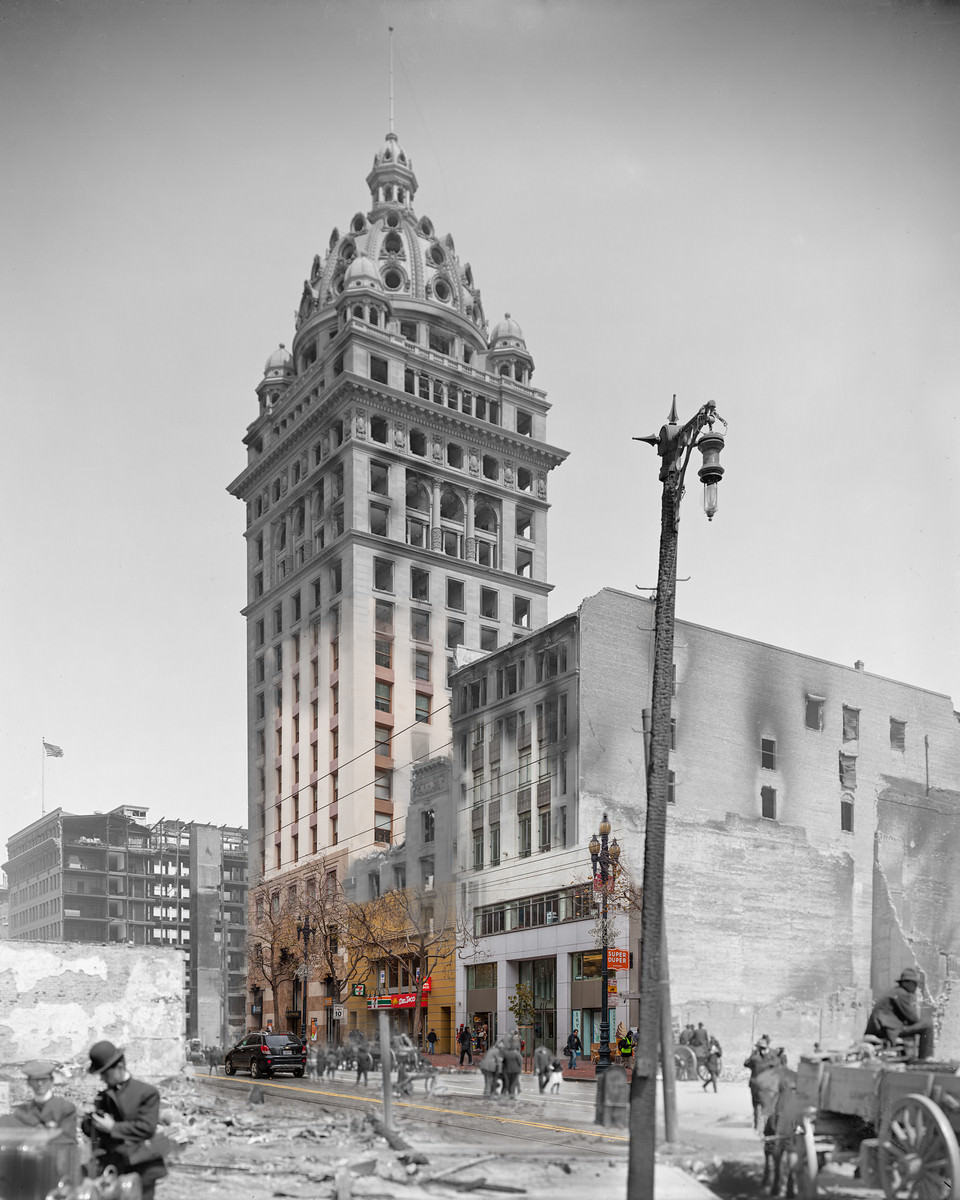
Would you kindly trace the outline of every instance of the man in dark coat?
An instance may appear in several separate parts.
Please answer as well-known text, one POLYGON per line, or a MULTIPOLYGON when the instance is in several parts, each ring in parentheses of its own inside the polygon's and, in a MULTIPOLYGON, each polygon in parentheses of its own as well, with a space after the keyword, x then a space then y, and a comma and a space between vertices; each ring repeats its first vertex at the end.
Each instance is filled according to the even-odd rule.
POLYGON ((10 1114, 11 1121, 19 1124, 56 1130, 67 1140, 76 1142, 77 1130, 76 1107, 69 1101, 53 1093, 55 1064, 44 1060, 36 1060, 25 1064, 24 1072, 31 1095, 29 1099, 14 1106, 10 1114))
POLYGON ((893 1047, 900 1038, 918 1036, 919 1041, 917 1058, 930 1058, 933 1052, 933 1028, 931 1019, 921 1016, 917 1002, 917 993, 920 982, 919 972, 910 966, 903 970, 894 988, 883 994, 873 1006, 864 1035, 881 1039, 887 1047, 893 1047))
POLYGON ((134 1172, 140 1176, 143 1200, 153 1200, 156 1181, 168 1174, 162 1155, 168 1140, 162 1136, 155 1138, 159 1115, 160 1096, 156 1088, 131 1076, 126 1066, 124 1052, 108 1041, 100 1041, 91 1048, 89 1073, 98 1073, 105 1086, 97 1095, 92 1113, 83 1118, 82 1131, 91 1138, 97 1173, 101 1174, 107 1166, 112 1165, 122 1174, 134 1172))

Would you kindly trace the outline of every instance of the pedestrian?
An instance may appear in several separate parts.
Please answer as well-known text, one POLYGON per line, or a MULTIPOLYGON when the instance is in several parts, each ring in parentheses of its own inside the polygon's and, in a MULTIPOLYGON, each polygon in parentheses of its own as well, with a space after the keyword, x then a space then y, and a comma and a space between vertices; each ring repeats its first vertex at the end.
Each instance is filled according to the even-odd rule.
POLYGON ((54 1094, 54 1080, 55 1064, 45 1060, 35 1060, 25 1064, 23 1069, 30 1095, 26 1100, 14 1106, 4 1124, 16 1124, 57 1130, 64 1139, 75 1143, 77 1136, 77 1117, 75 1105, 63 1097, 54 1094))
POLYGON ((458 1041, 460 1048, 459 1068, 463 1068, 464 1057, 466 1057, 471 1068, 473 1064, 472 1048, 473 1040, 471 1032, 468 1026, 463 1025, 458 1036, 458 1041))
POLYGON ((563 1049, 563 1053, 569 1056, 568 1069, 572 1071, 576 1070, 578 1057, 582 1052, 582 1046, 578 1032, 574 1029, 570 1034, 563 1049))
POLYGON ((748 1085, 751 1097, 751 1104, 754 1120, 754 1127, 759 1130, 762 1126, 762 1115, 763 1103, 757 1083, 758 1076, 769 1069, 780 1064, 779 1055, 770 1049, 770 1040, 768 1035, 763 1034, 758 1040, 750 1055, 745 1059, 743 1064, 749 1071, 748 1085))
POLYGON ((368 1087, 368 1073, 373 1064, 373 1058, 371 1052, 364 1042, 357 1046, 356 1057, 357 1077, 356 1082, 359 1087, 362 1078, 363 1085, 368 1087))
POLYGON ((503 1068, 503 1054, 500 1043, 495 1043, 485 1052, 479 1063, 479 1068, 483 1075, 484 1085, 483 1097, 491 1097, 499 1092, 499 1081, 503 1068))
POLYGON ((433 1056, 435 1053, 435 1047, 437 1039, 437 1035, 434 1029, 431 1028, 427 1036, 428 1050, 429 1055, 433 1056))
POLYGON ((154 1200, 156 1181, 168 1174, 163 1156, 172 1145, 165 1136, 156 1132, 159 1117, 160 1095, 155 1087, 131 1076, 126 1064, 124 1051, 108 1041, 100 1041, 91 1048, 88 1072, 99 1074, 104 1086, 95 1099, 93 1112, 83 1118, 82 1130, 91 1140, 97 1175, 113 1165, 120 1174, 135 1173, 139 1175, 143 1200, 154 1200))
POLYGON ((621 1038, 619 1038, 617 1044, 620 1055, 620 1061, 622 1066, 626 1067, 632 1059, 635 1049, 632 1033, 627 1029, 621 1038))
POLYGON ((554 1056, 552 1051, 545 1046, 541 1045, 535 1048, 533 1059, 534 1070, 538 1078, 539 1092, 543 1095, 548 1084, 551 1066, 554 1056))
POLYGON ((510 1097, 517 1097, 520 1092, 520 1077, 523 1067, 523 1060, 517 1037, 512 1037, 506 1042, 503 1052, 503 1068, 506 1094, 510 1097))
POLYGON ((700 1022, 692 1033, 690 1043, 697 1055, 698 1059, 702 1057, 701 1050, 705 1053, 709 1045, 710 1039, 709 1035, 702 1022, 700 1022))
POLYGON ((680 1045, 688 1045, 691 1043, 694 1031, 693 1025, 688 1023, 684 1027, 679 1036, 678 1043, 680 1045))
POLYGON ((703 1084, 703 1090, 707 1090, 708 1086, 712 1083, 714 1092, 717 1093, 717 1080, 720 1074, 721 1068, 722 1049, 716 1037, 711 1037, 707 1050, 704 1065, 709 1077, 703 1084))

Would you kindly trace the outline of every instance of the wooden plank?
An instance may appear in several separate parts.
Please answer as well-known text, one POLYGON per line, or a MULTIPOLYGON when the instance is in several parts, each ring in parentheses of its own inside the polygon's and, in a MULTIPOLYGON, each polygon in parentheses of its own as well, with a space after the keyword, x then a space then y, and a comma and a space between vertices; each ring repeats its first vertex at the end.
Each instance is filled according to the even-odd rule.
POLYGON ((878 1085, 880 1077, 884 1074, 879 1064, 866 1061, 859 1064, 844 1064, 830 1063, 825 1071, 821 1089, 820 1107, 824 1110, 858 1117, 871 1124, 876 1121, 879 1105, 878 1085))

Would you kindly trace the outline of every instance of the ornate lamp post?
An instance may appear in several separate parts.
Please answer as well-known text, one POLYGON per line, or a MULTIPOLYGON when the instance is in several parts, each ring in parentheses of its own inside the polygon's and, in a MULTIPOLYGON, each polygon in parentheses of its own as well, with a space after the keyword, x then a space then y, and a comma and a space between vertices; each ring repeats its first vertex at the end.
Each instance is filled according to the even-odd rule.
POLYGON ((698 475, 704 486, 704 510, 711 521, 717 509, 717 487, 725 469, 718 464, 725 436, 713 427, 718 422, 727 427, 712 401, 702 407, 685 425, 679 425, 674 398, 668 420, 657 435, 634 439, 654 445, 662 460, 659 478, 663 484, 660 553, 655 615, 655 644, 652 699, 651 742, 648 782, 641 924, 639 1045, 631 1084, 630 1135, 627 1196, 631 1197, 653 1196, 656 1125, 656 1079, 663 941, 663 893, 673 665, 678 522, 686 468, 695 445, 705 459, 698 475))
POLYGON ((605 812, 599 827, 599 838, 595 833, 589 844, 595 891, 599 888, 602 894, 601 935, 602 946, 600 1047, 597 1068, 597 1074, 602 1072, 611 1066, 609 1033, 608 990, 608 893, 612 890, 621 850, 616 840, 608 844, 611 827, 605 812))
POLYGON ((302 991, 301 1039, 305 1042, 308 1034, 307 1023, 307 1014, 308 1004, 307 1000, 309 969, 309 947, 311 938, 315 936, 317 931, 316 927, 311 925, 309 915, 306 915, 302 922, 298 921, 296 928, 297 936, 303 943, 303 961, 301 969, 302 991))

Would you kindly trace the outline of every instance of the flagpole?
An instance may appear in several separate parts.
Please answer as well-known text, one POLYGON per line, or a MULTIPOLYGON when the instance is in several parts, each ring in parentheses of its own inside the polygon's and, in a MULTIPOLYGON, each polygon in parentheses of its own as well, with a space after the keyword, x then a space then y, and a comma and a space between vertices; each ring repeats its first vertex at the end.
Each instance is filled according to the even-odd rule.
POLYGON ((41 748, 41 815, 45 815, 45 760, 46 756, 45 739, 42 735, 41 748))

